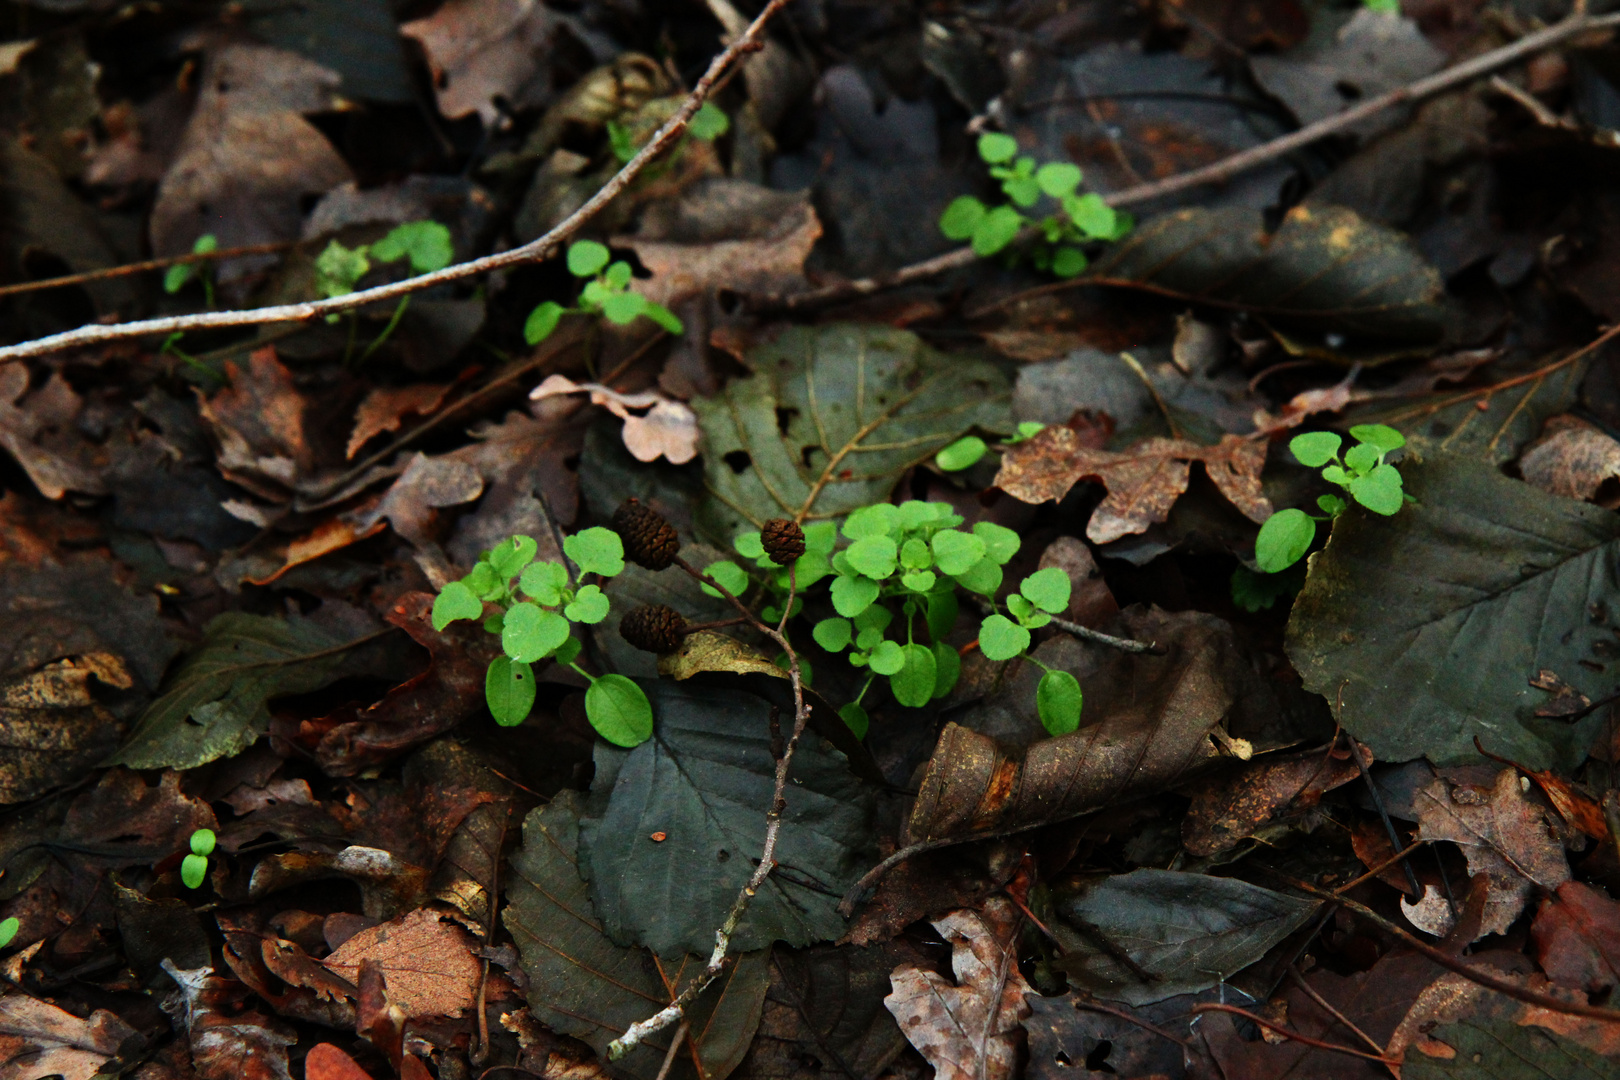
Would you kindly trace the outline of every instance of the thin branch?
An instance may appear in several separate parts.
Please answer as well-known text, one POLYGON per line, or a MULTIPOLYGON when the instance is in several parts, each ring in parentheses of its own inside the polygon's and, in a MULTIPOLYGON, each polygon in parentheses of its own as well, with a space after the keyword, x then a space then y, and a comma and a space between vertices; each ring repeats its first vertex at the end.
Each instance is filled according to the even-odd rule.
MULTIPOLYGON (((1048 624, 1081 639, 1128 653, 1161 656, 1167 655, 1167 648, 1154 642, 1144 642, 1107 634, 1057 616, 1052 616, 1048 624)), ((995 613, 995 609, 986 602, 975 596, 969 598, 983 616, 995 613)))
MULTIPOLYGON (((1118 208, 1143 204, 1210 184, 1219 183, 1293 153, 1325 137, 1339 133, 1390 108, 1425 100, 1487 75, 1581 35, 1620 25, 1620 12, 1594 17, 1578 11, 1567 19, 1542 30, 1279 137, 1205 166, 1157 181, 1137 185, 1101 196, 1109 205, 1118 208)), ((759 311, 799 311, 857 299, 973 265, 980 258, 968 246, 902 268, 885 276, 840 282, 790 295, 759 295, 747 299, 748 308, 759 311)), ((1014 243, 1033 238, 1038 232, 1029 228, 1014 243)))
POLYGON ((1332 1052, 1339 1053, 1387 1065, 1401 1065, 1400 1061, 1378 1054, 1373 1054, 1306 1036, 1244 1009, 1234 1006, 1215 1003, 1206 1003, 1193 1006, 1192 1012, 1198 1014, 1209 1012, 1224 1012, 1239 1016, 1276 1033, 1289 1040, 1332 1052))
POLYGON ((764 26, 789 0, 770 0, 746 30, 717 56, 677 111, 621 170, 569 217, 541 237, 509 251, 488 255, 426 274, 329 299, 251 309, 198 313, 108 325, 94 324, 0 349, 0 362, 48 354, 59 350, 145 336, 214 328, 289 322, 307 322, 511 266, 542 261, 552 256, 593 217, 625 189, 651 162, 671 148, 681 137, 721 76, 739 57, 761 49, 764 26))
POLYGON ((55 277, 0 286, 0 297, 130 276, 149 271, 169 268, 173 266, 217 261, 240 257, 281 252, 295 246, 294 242, 273 242, 165 257, 55 277))

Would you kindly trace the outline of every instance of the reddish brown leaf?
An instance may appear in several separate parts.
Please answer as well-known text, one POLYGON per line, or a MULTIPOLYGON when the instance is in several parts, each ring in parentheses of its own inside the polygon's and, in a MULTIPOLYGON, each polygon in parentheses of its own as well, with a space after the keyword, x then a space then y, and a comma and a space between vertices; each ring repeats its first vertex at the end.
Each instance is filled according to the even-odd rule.
POLYGON ((174 1019, 188 1031, 193 1063, 201 1080, 290 1080, 287 1048, 296 1042, 296 1036, 279 1023, 244 1006, 247 988, 237 981, 211 976, 209 967, 183 971, 166 959, 161 964, 180 988, 181 996, 174 1019))
POLYGON ((414 384, 406 387, 376 387, 371 390, 356 411, 354 426, 346 448, 346 459, 353 459, 362 446, 377 435, 398 430, 407 415, 428 416, 438 409, 452 385, 414 384))
POLYGON ((1319 750, 1286 758, 1249 761, 1236 775, 1224 775, 1197 782, 1192 789, 1192 804, 1182 824, 1184 846, 1195 856, 1204 857, 1228 850, 1278 816, 1316 807, 1324 793, 1352 780, 1360 773, 1347 751, 1328 752, 1319 750))
POLYGON ((319 1043, 305 1056, 304 1069, 305 1080, 372 1080, 371 1075, 367 1073, 346 1053, 330 1043, 319 1043))
POLYGON ((1542 905, 1532 925, 1532 935, 1539 964, 1554 982, 1595 994, 1620 983, 1620 905, 1597 889, 1579 882, 1565 881, 1542 905))
POLYGON ((0 1076, 21 1078, 59 1075, 65 1080, 89 1080, 109 1058, 115 1057, 124 1041, 137 1033, 113 1013, 99 1010, 82 1019, 56 1006, 19 993, 0 995, 0 1076))
POLYGON ((380 519, 367 526, 358 526, 353 522, 338 518, 324 522, 307 535, 292 540, 287 546, 284 565, 262 578, 247 578, 253 585, 266 585, 272 583, 297 566, 304 564, 373 536, 386 526, 380 519))
MULTIPOLYGON (((64 439, 43 440, 48 428, 64 423, 60 417, 53 417, 47 403, 39 401, 43 391, 18 404, 29 387, 29 373, 24 365, 12 364, 0 369, 0 446, 20 464, 41 494, 50 499, 61 499, 69 490, 92 494, 106 494, 107 488, 92 460, 90 449, 75 432, 64 439)), ((60 376, 54 376, 48 387, 59 384, 60 376)))
POLYGON ((294 385, 290 371, 280 363, 272 346, 253 351, 247 371, 228 361, 226 367, 230 385, 209 398, 199 397, 198 409, 220 444, 218 467, 223 475, 262 497, 280 500, 309 469, 312 461, 304 431, 305 400, 294 385))
POLYGON ((1593 500, 1605 483, 1620 477, 1620 443, 1591 423, 1574 416, 1560 415, 1548 419, 1540 437, 1523 451, 1519 464, 1522 476, 1529 483, 1551 493, 1577 499, 1593 500))
POLYGON ((407 1017, 456 1016, 472 1005, 481 971, 480 963, 471 954, 471 939, 465 931, 432 910, 418 909, 400 919, 357 933, 323 962, 328 969, 352 983, 359 979, 361 962, 376 963, 386 977, 389 1001, 399 1007, 407 1017))
POLYGON ((1266 444, 1226 434, 1216 446, 1203 446, 1181 439, 1150 438, 1121 453, 1084 447, 1078 434, 1069 427, 1054 426, 1005 451, 995 485, 1024 502, 1035 503, 1061 499, 1081 479, 1103 483, 1109 494, 1093 513, 1085 534, 1092 542, 1100 544, 1145 531, 1150 525, 1166 520, 1175 502, 1187 489, 1191 462, 1199 460, 1221 493, 1252 521, 1263 522, 1273 511, 1259 484, 1266 453, 1266 444))
MULTIPOLYGON (((62 838, 83 845, 139 847, 164 854, 183 852, 193 832, 201 828, 215 829, 219 827, 209 804, 183 794, 179 787, 180 774, 168 769, 160 774, 155 785, 148 785, 139 773, 117 767, 104 774, 97 785, 74 800, 62 825, 62 838)), ((128 861, 146 861, 147 857, 130 857, 128 861)))

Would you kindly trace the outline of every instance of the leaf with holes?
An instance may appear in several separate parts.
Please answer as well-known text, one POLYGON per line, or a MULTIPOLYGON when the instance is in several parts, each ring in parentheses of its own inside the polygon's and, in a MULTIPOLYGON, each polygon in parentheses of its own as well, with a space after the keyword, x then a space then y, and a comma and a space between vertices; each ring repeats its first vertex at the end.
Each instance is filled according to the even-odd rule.
POLYGON ((709 496, 699 514, 702 528, 725 541, 772 518, 795 517, 801 520, 840 517, 861 506, 886 501, 903 471, 926 460, 973 428, 994 432, 1012 431, 1007 382, 995 367, 967 355, 941 355, 911 333, 878 326, 838 324, 813 328, 794 328, 748 354, 754 376, 731 382, 720 395, 692 402, 703 435, 705 480, 709 496))

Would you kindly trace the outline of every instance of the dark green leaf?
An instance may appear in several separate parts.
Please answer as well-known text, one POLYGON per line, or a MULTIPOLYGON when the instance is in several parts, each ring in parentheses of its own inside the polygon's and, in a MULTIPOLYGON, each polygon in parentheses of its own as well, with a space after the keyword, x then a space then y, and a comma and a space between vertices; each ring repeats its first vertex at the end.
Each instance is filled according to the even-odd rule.
POLYGON ((1209 988, 1257 960, 1311 917, 1319 905, 1234 879, 1141 868, 1131 873, 1096 879, 1057 901, 1057 911, 1066 924, 1064 969, 1077 985, 1098 995, 1138 1006, 1209 988), (1156 977, 1148 983, 1095 943, 1097 933, 1130 956, 1138 967, 1156 977))
POLYGON ((493 658, 486 671, 485 689, 486 703, 492 716, 500 726, 515 726, 522 723, 531 711, 536 692, 530 664, 514 661, 504 655, 493 658))
POLYGON ((1596 507, 1546 494, 1473 459, 1445 458, 1403 465, 1407 487, 1418 502, 1387 520, 1352 508, 1336 521, 1328 547, 1316 559, 1289 622, 1288 652, 1308 688, 1343 706, 1339 720, 1381 760, 1401 761, 1425 755, 1440 764, 1478 758, 1472 742, 1477 735, 1488 751, 1535 768, 1575 768, 1583 759, 1603 721, 1601 712, 1573 723, 1534 715, 1548 697, 1529 683, 1547 669, 1593 700, 1612 692, 1612 678, 1584 664, 1607 655, 1611 631, 1593 623, 1589 612, 1616 604, 1620 517, 1596 507))
MULTIPOLYGON (((656 714, 656 737, 629 752, 598 745, 590 818, 582 823, 581 856, 589 869, 596 909, 614 940, 645 944, 662 957, 707 950, 760 852, 775 779, 769 703, 759 696, 724 686, 645 681, 656 714), (662 843, 647 839, 654 831, 666 834, 662 843)), ((732 942, 744 951, 781 939, 798 946, 841 936, 846 926, 834 908, 841 893, 869 865, 864 861, 873 799, 849 771, 844 757, 808 730, 795 755, 775 858, 792 873, 771 875, 755 898, 732 942)))
POLYGON ((863 738, 869 729, 870 721, 865 709, 858 703, 851 702, 838 710, 839 715, 857 738, 863 738))
POLYGON ((931 697, 936 700, 944 697, 949 694, 959 680, 961 669, 961 660, 959 654, 948 644, 942 641, 936 643, 933 647, 935 658, 936 682, 931 697))
POLYGON ((925 616, 930 635, 935 642, 941 642, 951 633, 960 610, 954 589, 947 588, 932 594, 927 599, 925 616))

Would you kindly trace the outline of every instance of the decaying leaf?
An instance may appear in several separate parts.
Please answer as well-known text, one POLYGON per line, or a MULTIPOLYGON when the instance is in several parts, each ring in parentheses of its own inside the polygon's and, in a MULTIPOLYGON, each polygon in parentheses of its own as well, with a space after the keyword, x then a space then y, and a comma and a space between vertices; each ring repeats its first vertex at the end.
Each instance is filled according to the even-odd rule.
POLYGON ((19 1078, 59 1075, 62 1080, 90 1080, 110 1058, 117 1056, 125 1040, 139 1037, 135 1031, 113 1013, 101 1009, 82 1019, 56 1006, 16 991, 0 996, 0 1075, 19 1078))
MULTIPOLYGON (((643 949, 618 946, 605 932, 593 909, 588 885, 581 879, 577 862, 579 797, 565 789, 548 805, 531 812, 523 824, 523 847, 513 854, 503 922, 514 936, 529 983, 528 1002, 533 1015, 553 1030, 584 1040, 600 1053, 631 1025, 665 1006, 703 964, 696 956, 665 962, 643 949)), ((745 953, 687 1010, 690 1042, 702 1066, 695 1071, 687 1053, 678 1057, 671 1075, 680 1080, 706 1077, 721 1080, 743 1059, 757 1026, 769 978, 768 951, 745 953)), ((615 1065, 636 1080, 652 1080, 659 1074, 673 1028, 653 1035, 615 1065)))
POLYGON ((501 115, 494 100, 516 101, 527 85, 539 74, 557 26, 556 18, 540 0, 451 0, 429 16, 401 25, 400 33, 421 43, 433 74, 434 89, 440 111, 450 119, 476 112, 487 125, 494 125, 501 115))
POLYGON ((1011 1080, 1016 1064, 1020 1022, 1031 1013, 1025 997, 1034 992, 1019 970, 1016 944, 1022 916, 1006 898, 991 898, 979 910, 959 909, 932 923, 951 946, 954 983, 935 972, 907 964, 895 969, 891 977, 893 992, 883 1000, 911 1044, 933 1065, 938 1080, 1011 1080))
POLYGON ((1606 482, 1620 478, 1620 442, 1590 423, 1577 417, 1561 415, 1549 419, 1540 437, 1523 451, 1519 464, 1521 474, 1528 483, 1552 494, 1579 499, 1594 500, 1606 482))
POLYGON ((404 471, 390 487, 374 508, 358 517, 355 525, 367 535, 385 518, 397 533, 419 547, 431 542, 430 527, 438 510, 471 502, 484 493, 485 481, 478 469, 469 463, 446 456, 430 457, 419 452, 412 455, 404 471))
POLYGON ((1542 903, 1531 929, 1539 964, 1554 982, 1595 995, 1620 984, 1620 905, 1596 888, 1577 881, 1565 881, 1542 903))
POLYGON ((1490 789, 1460 784, 1438 777, 1417 794, 1414 804, 1418 813, 1421 838, 1451 840, 1463 848, 1471 875, 1486 874, 1490 887, 1480 934, 1503 932, 1518 918, 1536 885, 1551 891, 1569 879, 1569 869, 1556 824, 1547 811, 1526 799, 1517 769, 1503 769, 1490 789))
POLYGON ((42 430, 49 425, 49 418, 40 414, 35 402, 20 403, 29 386, 29 374, 25 365, 9 364, 0 370, 0 446, 16 460, 43 496, 60 500, 69 490, 96 495, 105 494, 108 489, 100 473, 86 462, 41 444, 38 440, 42 430))
POLYGON ((217 466, 225 477, 266 499, 282 502, 300 478, 309 473, 312 457, 305 438, 303 422, 305 399, 294 385, 292 374, 279 360, 273 348, 267 347, 253 351, 246 371, 227 361, 226 369, 230 385, 207 398, 199 397, 199 412, 220 444, 217 466))
POLYGON ((1208 475, 1225 497, 1251 520, 1263 523, 1273 510, 1261 489, 1260 474, 1266 458, 1266 444, 1226 434, 1216 446, 1203 446, 1181 439, 1150 438, 1121 453, 1085 447, 1076 431, 1066 426, 1053 426, 1004 452, 995 485, 1026 503, 1060 500, 1080 480, 1096 480, 1108 488, 1108 495, 1093 512, 1086 531, 1087 538, 1100 545, 1142 531, 1167 518, 1177 498, 1187 490, 1192 460, 1202 462, 1208 475))
POLYGON ((1346 750, 1332 748, 1278 758, 1256 759, 1246 763, 1237 775, 1222 775, 1198 782, 1190 789, 1193 801, 1182 824, 1183 843, 1189 853, 1202 858, 1230 849, 1265 824, 1286 813, 1306 811, 1319 803, 1324 793, 1357 778, 1360 771, 1346 750))
POLYGON ((1591 620, 1591 612, 1608 612, 1620 585, 1615 556, 1620 550, 1620 515, 1550 495, 1504 476, 1486 462, 1448 457, 1401 465, 1406 491, 1417 501, 1389 519, 1352 508, 1336 521, 1327 550, 1313 557, 1309 576, 1289 619, 1287 650, 1308 689, 1326 696, 1345 728, 1383 760, 1402 761, 1425 755, 1440 764, 1477 759, 1476 736, 1486 750, 1534 769, 1578 766, 1604 721, 1600 713, 1574 722, 1535 715, 1547 696, 1529 684, 1540 670, 1554 670, 1594 701, 1610 692, 1612 677, 1601 672, 1610 655, 1612 629, 1591 620))
POLYGON ((656 391, 625 394, 598 383, 576 383, 561 374, 552 374, 529 394, 533 400, 580 392, 589 392, 591 404, 603 406, 624 422, 623 437, 625 446, 638 461, 649 462, 663 457, 673 464, 684 464, 696 456, 698 433, 696 417, 691 408, 656 391), (631 412, 645 408, 645 413, 631 412))
POLYGON ((450 385, 413 384, 403 387, 375 387, 369 392, 356 411, 353 429, 348 441, 345 457, 352 460, 362 447, 376 435, 399 430, 406 415, 428 416, 437 410, 450 390, 450 385))
POLYGON ((125 726, 92 696, 89 680, 93 678, 105 685, 128 690, 133 678, 118 657, 104 652, 61 660, 26 675, 0 680, 0 763, 0 805, 22 802, 80 775, 116 749, 125 726))
POLYGON ((379 966, 386 976, 389 1000, 400 1007, 408 1018, 458 1015, 473 1005, 482 968, 471 952, 472 939, 464 929, 430 909, 419 909, 391 922, 358 932, 324 960, 324 967, 352 983, 358 983, 361 963, 369 961, 379 966))
POLYGON ((512 411, 502 421, 477 424, 469 433, 478 441, 443 456, 473 466, 484 479, 486 489, 475 511, 462 517, 445 549, 460 565, 471 566, 483 552, 515 534, 534 536, 540 544, 539 558, 559 559, 552 531, 573 524, 578 508, 578 484, 569 462, 579 453, 586 426, 578 417, 535 415, 512 411))
POLYGON ((201 1080, 291 1080, 287 1049, 298 1041, 284 1025, 242 1005, 248 991, 240 982, 213 976, 211 968, 182 970, 166 959, 162 965, 180 989, 178 995, 165 1004, 178 1028, 183 1026, 189 1036, 192 1061, 201 1080))
MULTIPOLYGON (((1401 1073, 1403 1080, 1613 1080, 1620 1075, 1620 1061, 1614 1057, 1616 1025, 1523 1005, 1501 994, 1485 992, 1466 984, 1451 991, 1451 1002, 1431 1010, 1428 1019, 1419 1014, 1425 1003, 1420 1000, 1401 1027, 1416 1026, 1420 1034, 1407 1040, 1401 1073)), ((1435 984, 1461 981, 1451 974, 1435 984)))
POLYGON ((704 528, 727 546, 736 533, 776 516, 805 520, 838 517, 862 505, 887 499, 901 474, 975 426, 991 432, 1011 430, 1005 381, 997 369, 980 360, 937 353, 914 334, 870 325, 838 324, 793 329, 748 354, 755 375, 729 383, 720 395, 693 401, 703 439, 705 482, 710 495, 702 511, 704 528))

